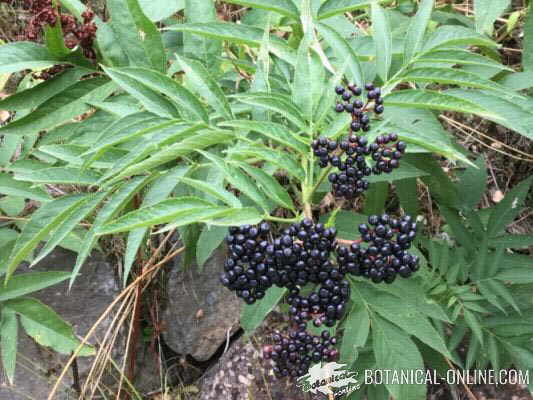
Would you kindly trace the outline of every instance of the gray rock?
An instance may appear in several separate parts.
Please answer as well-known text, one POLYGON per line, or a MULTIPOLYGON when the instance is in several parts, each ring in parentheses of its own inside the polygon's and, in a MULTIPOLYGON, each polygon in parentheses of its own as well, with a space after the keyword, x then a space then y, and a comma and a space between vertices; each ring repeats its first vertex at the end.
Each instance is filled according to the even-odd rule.
MULTIPOLYGON (((68 291, 68 281, 33 294, 31 295, 54 309, 60 316, 73 325, 75 333, 80 337, 84 336, 119 292, 115 277, 115 272, 113 266, 103 260, 100 255, 95 253, 84 265, 70 293, 68 291)), ((0 373, 2 381, 0 385, 0 400, 10 400, 45 399, 63 368, 68 357, 56 353, 37 344, 24 333, 22 326, 19 326, 19 338, 17 364, 14 387, 8 387, 0 366, 0 373)), ((30 271, 71 271, 75 264, 76 254, 67 250, 57 248, 30 271)), ((63 382, 61 389, 56 399, 71 399, 78 397, 71 387, 73 383, 72 374, 70 370, 63 382)), ((82 383, 88 374, 92 358, 88 357, 79 357, 78 362, 79 373, 82 383)), ((102 339, 111 320, 109 319, 101 324, 96 332, 96 337, 102 339)), ((17 272, 29 272, 28 267, 21 267, 17 272)), ((90 343, 95 344, 94 336, 90 343)))
POLYGON ((205 361, 211 358, 219 347, 239 328, 240 302, 236 296, 220 284, 219 279, 220 275, 223 271, 225 256, 222 250, 216 250, 206 262, 201 272, 195 264, 186 269, 180 268, 175 268, 171 271, 167 285, 167 302, 162 317, 164 327, 163 336, 166 344, 176 353, 184 355, 188 354, 198 361, 205 361))

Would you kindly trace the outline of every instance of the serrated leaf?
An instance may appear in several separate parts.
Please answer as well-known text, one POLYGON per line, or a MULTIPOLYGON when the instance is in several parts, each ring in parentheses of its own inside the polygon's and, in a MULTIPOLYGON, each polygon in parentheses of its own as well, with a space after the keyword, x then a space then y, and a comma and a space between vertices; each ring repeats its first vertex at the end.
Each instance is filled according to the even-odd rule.
POLYGON ((225 119, 229 120, 233 119, 233 115, 226 97, 217 82, 203 65, 197 61, 183 58, 176 55, 177 61, 185 74, 185 78, 188 86, 200 96, 204 97, 209 104, 211 106, 225 119))
POLYGON ((393 91, 385 97, 385 102, 389 105, 393 105, 406 108, 417 108, 437 110, 446 110, 470 113, 481 115, 487 115, 489 112, 473 102, 452 95, 430 90, 410 89, 393 91))
POLYGON ((80 169, 64 167, 53 167, 39 170, 35 170, 22 172, 18 172, 14 175, 16 180, 25 181, 36 183, 59 184, 92 185, 95 184, 98 180, 100 176, 96 171, 83 171, 80 169))
POLYGON ((197 189, 208 194, 213 197, 223 202, 230 207, 239 208, 243 206, 238 199, 231 193, 222 188, 215 187, 209 183, 198 180, 185 177, 181 177, 180 181, 197 189))
POLYGON ((487 171, 484 157, 481 156, 474 162, 475 166, 468 166, 460 176, 460 183, 461 187, 466 187, 470 189, 468 191, 458 190, 461 207, 466 210, 474 209, 480 201, 483 194, 486 188, 487 175, 487 171))
POLYGON ((475 314, 465 309, 463 311, 463 315, 466 323, 472 331, 477 338, 478 341, 483 345, 484 342, 482 328, 480 322, 478 318, 475 314))
POLYGON ((58 59, 50 54, 46 47, 33 42, 15 41, 0 46, 0 73, 11 73, 20 71, 26 69, 42 69, 50 67, 57 63, 58 59))
POLYGON ((235 208, 223 209, 215 214, 202 219, 201 221, 209 225, 220 226, 232 226, 248 224, 253 225, 260 223, 265 217, 254 207, 245 207, 241 208, 235 208))
POLYGON ((210 226, 206 225, 203 229, 200 235, 197 243, 196 252, 196 261, 199 269, 202 270, 205 263, 213 253, 220 245, 223 241, 225 237, 228 233, 228 228, 223 226, 210 226))
POLYGON ((52 286, 69 278, 71 272, 53 271, 49 271, 45 272, 33 272, 14 275, 7 284, 0 287, 0 302, 6 301, 12 299, 23 296, 36 291, 52 286))
POLYGON ((46 81, 27 89, 19 91, 1 100, 0 101, 0 109, 5 110, 11 110, 32 109, 42 104, 49 99, 67 89, 78 82, 80 78, 91 71, 82 68, 77 67, 70 68, 46 81))
POLYGON ((241 165, 241 168, 252 177, 267 196, 279 205, 291 210, 296 210, 292 200, 287 191, 276 179, 259 168, 256 168, 249 165, 241 165))
POLYGON ((267 93, 250 93, 252 94, 238 95, 237 100, 246 104, 263 108, 280 114, 285 118, 296 125, 299 128, 303 130, 307 127, 301 110, 288 98, 281 95, 275 95, 267 93))
POLYGON ((525 248, 533 245, 533 235, 516 235, 506 234, 501 236, 495 237, 489 240, 489 245, 491 246, 515 249, 525 248))
POLYGON ((165 97, 158 92, 147 86, 131 76, 122 72, 122 69, 110 68, 102 67, 106 73, 114 82, 131 95, 140 101, 146 110, 164 118, 171 118, 178 117, 178 113, 176 107, 165 97))
MULTIPOLYGON (((188 172, 190 168, 187 166, 178 166, 168 171, 153 182, 145 194, 142 205, 147 206, 153 205, 166 199, 172 192, 179 181, 180 178, 188 172)), ((140 228, 129 232, 124 257, 123 276, 124 274, 124 287, 126 285, 131 269, 137 255, 137 252, 148 230, 147 228, 140 228)))
POLYGON ((4 195, 18 196, 43 202, 47 202, 51 200, 50 195, 39 187, 35 187, 35 186, 29 183, 15 180, 12 176, 5 173, 0 173, 0 193, 4 195))
POLYGON ((388 79, 388 75, 392 62, 392 34, 389 19, 383 8, 376 2, 371 2, 371 16, 374 41, 376 48, 376 61, 378 74, 385 83, 388 79))
POLYGON ((469 65, 487 67, 504 70, 515 71, 504 65, 480 54, 471 52, 471 51, 458 48, 448 49, 436 49, 426 53, 416 59, 416 63, 447 63, 465 65, 469 65))
POLYGON ((358 86, 362 87, 365 83, 363 71, 358 58, 356 52, 342 36, 342 35, 330 26, 320 22, 316 27, 320 34, 332 49, 338 61, 337 66, 338 67, 345 61, 347 64, 346 74, 348 79, 352 82, 356 83, 358 86))
POLYGON ((456 25, 444 25, 439 28, 429 37, 424 46, 423 50, 426 52, 432 49, 439 47, 461 45, 466 45, 471 46, 475 45, 484 47, 493 48, 499 47, 497 43, 478 33, 468 28, 456 25))
POLYGON ((489 236, 493 236, 501 231, 503 231, 509 223, 511 223, 521 210, 524 200, 525 199, 533 181, 533 177, 530 177, 522 182, 506 194, 503 200, 493 207, 489 219, 487 226, 487 233, 489 236))
POLYGON ((265 297, 252 305, 243 304, 241 312, 240 324, 248 337, 254 332, 257 327, 259 327, 266 317, 277 305, 286 293, 287 289, 274 286, 267 291, 265 297))
POLYGON ((494 23, 498 17, 500 17, 510 4, 510 0, 474 0, 474 11, 476 32, 492 35, 494 28, 494 23))
POLYGON ((407 31, 404 45, 403 64, 405 65, 409 63, 412 59, 421 49, 423 44, 424 36, 431 18, 431 14, 434 6, 434 0, 422 0, 418 6, 418 10, 415 16, 412 18, 407 31))
POLYGON ((194 94, 174 80, 163 74, 157 71, 144 68, 128 68, 114 69, 124 76, 126 76, 155 92, 164 94, 178 106, 180 113, 184 114, 184 119, 189 120, 202 120, 208 123, 208 116, 204 106, 194 94))
POLYGON ((2 366, 10 384, 14 383, 17 353, 18 333, 18 323, 15 312, 9 308, 3 307, 1 315, 0 336, 0 345, 2 356, 2 366))
POLYGON ((139 3, 144 13, 150 20, 154 21, 161 21, 165 19, 174 15, 178 11, 184 8, 185 4, 185 0, 177 0, 169 3, 168 1, 164 0, 139 0, 139 3))
POLYGON ((299 10, 291 0, 227 0, 228 3, 241 5, 247 7, 251 7, 264 10, 273 11, 285 16, 298 20, 299 16, 299 10))
POLYGON ((101 226, 95 233, 99 235, 103 235, 133 230, 133 229, 152 226, 165 223, 174 222, 179 219, 199 212, 208 211, 215 209, 221 210, 211 203, 203 199, 192 197, 180 197, 167 199, 152 205, 139 208, 101 226))
POLYGON ((301 180, 305 179, 305 172, 301 166, 298 163, 297 159, 292 155, 288 153, 282 154, 280 152, 263 147, 255 146, 257 147, 240 147, 237 152, 232 153, 230 156, 241 159, 243 156, 256 157, 262 160, 267 161, 284 170, 290 175, 301 180))
MULTIPOLYGON (((216 22, 208 23, 189 23, 176 25, 166 28, 169 30, 181 31, 204 36, 208 38, 226 40, 236 43, 249 45, 255 47, 260 47, 263 40, 263 29, 243 24, 216 22)), ((282 40, 274 35, 269 37, 268 50, 275 55, 291 64, 295 64, 295 56, 293 50, 282 40)))
POLYGON ((47 235, 70 214, 71 210, 75 208, 84 198, 84 196, 78 195, 71 195, 58 198, 43 205, 33 214, 30 220, 24 227, 11 253, 6 270, 6 284, 20 262, 24 260, 47 235))
POLYGON ((57 246, 77 227, 80 222, 95 210, 108 193, 109 192, 101 192, 93 195, 89 195, 72 209, 70 213, 53 231, 43 247, 32 261, 32 266, 36 264, 49 254, 57 246))
POLYGON ((74 118, 88 111, 90 107, 87 103, 94 101, 99 101, 103 100, 113 93, 117 88, 114 82, 110 82, 104 78, 96 78, 86 79, 78 82, 49 99, 32 112, 19 119, 17 119, 11 123, 0 128, 0 134, 12 134, 20 136, 35 134, 42 130, 49 130, 62 124, 68 122, 74 118))
POLYGON ((368 7, 373 2, 370 0, 326 0, 321 6, 318 11, 318 19, 323 19, 331 17, 340 14, 368 7))
MULTIPOLYGON (((63 354, 69 354, 78 348, 80 342, 74 334, 72 327, 68 324, 56 313, 50 308, 36 299, 30 298, 19 298, 21 299, 9 300, 3 306, 17 313, 20 317, 20 321, 26 332, 30 336, 38 343, 43 346, 50 347, 56 351, 63 354)), ((84 346, 78 355, 87 356, 94 354, 94 349, 89 346, 84 346)))
POLYGON ((411 69, 404 75, 399 78, 402 81, 413 82, 430 83, 437 82, 435 83, 458 85, 458 86, 475 88, 508 93, 508 89, 489 80, 480 77, 472 73, 455 68, 425 67, 419 67, 417 68, 411 69))
MULTIPOLYGON (((376 316, 372 318, 373 347, 376 360, 376 367, 379 369, 388 369, 399 372, 404 371, 422 369, 424 368, 423 360, 417 347, 409 337, 404 332, 388 322, 376 316)), ((425 385, 406 384, 403 385, 391 383, 386 385, 388 390, 394 398, 401 399, 424 400, 426 397, 426 389, 425 385)))
POLYGON ((134 195, 144 188, 155 176, 143 177, 135 177, 120 186, 109 198, 106 204, 102 206, 95 219, 90 229, 85 235, 83 242, 83 246, 78 253, 69 284, 70 290, 82 266, 85 262, 97 241, 97 233, 103 225, 107 223, 112 219, 130 202, 134 195))
POLYGON ((349 364, 350 365, 354 363, 356 353, 359 348, 364 346, 367 341, 370 330, 370 318, 367 309, 361 304, 356 304, 349 313, 344 324, 344 331, 343 338, 340 350, 341 357, 340 362, 349 364))
POLYGON ((309 146, 303 143, 306 140, 293 132, 285 126, 277 123, 265 121, 241 120, 235 120, 231 121, 226 121, 217 125, 224 127, 230 127, 257 132, 274 141, 297 151, 302 154, 308 154, 309 150, 309 146))
POLYGON ((144 14, 137 0, 111 0, 106 3, 111 16, 110 24, 117 40, 118 44, 127 55, 131 65, 136 66, 150 68, 161 71, 165 71, 166 67, 166 57, 161 37, 154 23, 149 20, 144 14))

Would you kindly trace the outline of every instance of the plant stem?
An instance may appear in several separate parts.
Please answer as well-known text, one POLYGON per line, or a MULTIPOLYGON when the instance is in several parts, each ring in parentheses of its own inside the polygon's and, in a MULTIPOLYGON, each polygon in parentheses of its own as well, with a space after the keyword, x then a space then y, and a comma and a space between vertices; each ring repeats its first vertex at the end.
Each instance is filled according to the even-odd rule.
POLYGON ((299 216, 292 218, 287 218, 272 216, 268 215, 263 219, 276 222, 288 223, 297 222, 301 219, 300 218, 299 216))

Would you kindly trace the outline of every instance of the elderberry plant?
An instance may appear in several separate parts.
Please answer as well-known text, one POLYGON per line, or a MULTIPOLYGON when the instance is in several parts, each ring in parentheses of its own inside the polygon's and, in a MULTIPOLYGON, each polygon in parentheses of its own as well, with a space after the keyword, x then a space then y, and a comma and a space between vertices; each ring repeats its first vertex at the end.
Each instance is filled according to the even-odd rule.
MULTIPOLYGON (((265 355, 277 376, 302 377, 313 363, 337 360, 358 373, 364 368, 440 369, 443 360, 457 367, 533 368, 530 258, 524 252, 532 242, 529 235, 512 235, 504 230, 519 215, 532 181, 517 182, 498 205, 487 209, 485 161, 462 148, 441 123, 447 121, 462 133, 468 125, 440 112, 469 113, 467 121, 478 117, 530 138, 531 105, 527 64, 521 72, 498 61, 500 45, 490 36, 498 16, 483 9, 464 15, 449 7, 434 8, 434 1, 389 3, 337 1, 226 1, 251 7, 227 18, 212 0, 176 1, 107 0, 105 10, 93 10, 76 0, 0 0, 0 8, 25 6, 29 23, 16 33, 22 37, 0 46, 0 74, 16 84, 15 93, 0 100, 0 110, 11 111, 7 123, 0 127, 0 266, 6 282, 0 291, 2 364, 10 383, 15 378, 18 320, 29 335, 67 355, 80 346, 71 328, 53 311, 27 294, 66 279, 72 287, 92 250, 123 251, 118 273, 124 286, 145 281, 131 275, 145 259, 153 261, 154 274, 162 268, 166 247, 157 241, 163 233, 185 245, 181 267, 202 267, 215 250, 228 252, 220 281, 243 300, 240 323, 249 336, 278 305, 288 322, 274 323, 263 342, 265 355), (44 276, 20 273, 22 263, 36 264, 59 245, 78 254, 71 271, 44 276), (469 343, 466 355, 458 350, 460 343, 469 343)), ((371 399, 424 400, 425 385, 362 387, 359 395, 371 399)), ((531 47, 516 52, 531 60, 531 47)), ((524 43, 533 41, 530 28, 524 32, 524 43)), ((95 350, 85 346, 83 355, 95 350)))

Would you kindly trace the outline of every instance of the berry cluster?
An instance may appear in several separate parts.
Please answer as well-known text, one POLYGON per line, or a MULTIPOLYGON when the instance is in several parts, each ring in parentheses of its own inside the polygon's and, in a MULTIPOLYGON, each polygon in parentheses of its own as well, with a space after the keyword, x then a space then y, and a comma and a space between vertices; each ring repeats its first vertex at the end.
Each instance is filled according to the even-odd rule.
POLYGON ((375 163, 372 169, 372 173, 380 175, 382 172, 391 173, 393 169, 399 168, 400 164, 400 160, 404 154, 407 146, 405 142, 401 141, 397 141, 399 137, 394 133, 385 135, 381 135, 377 137, 374 143, 370 144, 369 149, 372 155, 372 158, 375 163), (393 147, 386 146, 392 142, 396 142, 393 147))
POLYGON ((375 88, 372 83, 367 83, 364 88, 366 92, 366 101, 361 100, 363 89, 354 84, 349 84, 346 88, 342 86, 337 86, 334 91, 341 97, 342 101, 337 103, 335 109, 338 113, 345 112, 350 113, 352 120, 350 127, 351 132, 357 132, 361 130, 365 132, 370 129, 370 120, 368 113, 372 103, 373 105, 373 111, 377 114, 381 114, 384 110, 383 101, 380 88, 375 88))
POLYGON ((231 227, 229 230, 229 235, 225 238, 228 245, 229 255, 225 263, 225 271, 220 278, 223 285, 236 292, 237 296, 241 298, 248 304, 253 304, 256 300, 264 297, 267 289, 272 286, 273 282, 272 276, 277 274, 274 268, 274 261, 268 254, 270 245, 268 238, 271 229, 268 223, 264 222, 257 226, 245 225, 238 227, 231 227))
POLYGON ((263 348, 263 357, 266 359, 271 359, 275 362, 274 373, 280 378, 289 376, 294 377, 304 376, 313 362, 328 361, 333 361, 337 359, 338 355, 338 351, 333 348, 337 343, 336 337, 331 337, 328 331, 323 331, 321 336, 312 335, 304 331, 294 331, 281 333, 277 331, 271 336, 275 345, 268 345, 263 348))
POLYGON ((339 266, 354 275, 369 278, 375 283, 385 282, 392 283, 398 274, 406 279, 419 269, 419 261, 418 257, 407 252, 416 236, 417 225, 408 214, 400 219, 393 218, 386 213, 380 216, 373 215, 368 218, 368 224, 361 224, 358 229, 361 234, 361 242, 365 242, 367 246, 362 248, 361 243, 354 242, 348 247, 338 247, 337 252, 337 262, 339 266))

